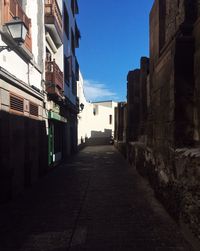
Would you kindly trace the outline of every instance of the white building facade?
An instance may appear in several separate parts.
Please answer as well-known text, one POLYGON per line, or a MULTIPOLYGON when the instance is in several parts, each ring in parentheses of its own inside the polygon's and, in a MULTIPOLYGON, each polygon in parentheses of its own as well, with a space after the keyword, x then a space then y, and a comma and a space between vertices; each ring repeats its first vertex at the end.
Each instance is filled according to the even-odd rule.
POLYGON ((91 126, 90 128, 91 119, 93 116, 93 105, 86 100, 84 92, 83 78, 81 72, 79 75, 79 79, 77 89, 77 94, 79 99, 80 105, 83 104, 83 109, 78 115, 78 145, 84 144, 86 140, 91 137, 91 126))
POLYGON ((77 0, 0 0, 0 46, 8 46, 12 49, 8 50, 0 47, 0 202, 23 190, 24 188, 32 185, 41 175, 45 174, 50 167, 55 165, 77 150, 77 116, 79 112, 79 102, 77 96, 77 83, 79 76, 79 66, 76 57, 76 50, 79 46, 80 33, 76 21, 76 14, 78 14, 78 5, 77 0), (27 29, 27 34, 24 43, 17 44, 8 32, 5 24, 17 18, 22 21, 27 29))
POLYGON ((114 102, 110 100, 106 101, 96 102, 91 103, 86 101, 84 93, 84 83, 82 75, 80 74, 78 85, 78 96, 81 104, 85 105, 84 106, 83 110, 79 113, 78 118, 78 144, 80 145, 84 143, 92 144, 94 143, 99 144, 109 143, 110 139, 114 135, 115 113, 114 111, 117 106, 117 102, 114 102))

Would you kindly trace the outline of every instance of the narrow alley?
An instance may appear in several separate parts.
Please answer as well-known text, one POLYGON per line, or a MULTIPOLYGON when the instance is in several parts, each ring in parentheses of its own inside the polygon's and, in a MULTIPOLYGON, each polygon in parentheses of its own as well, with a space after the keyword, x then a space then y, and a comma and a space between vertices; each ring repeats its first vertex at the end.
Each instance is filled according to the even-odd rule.
POLYGON ((87 147, 79 153, 67 163, 52 171, 31 188, 25 191, 20 197, 16 198, 9 203, 0 206, 0 251, 48 251, 85 250, 96 251, 119 250, 124 251, 128 250, 143 251, 190 251, 192 249, 182 235, 178 227, 155 198, 152 190, 145 179, 137 174, 133 167, 129 166, 120 153, 112 146, 96 146, 92 147, 87 147))

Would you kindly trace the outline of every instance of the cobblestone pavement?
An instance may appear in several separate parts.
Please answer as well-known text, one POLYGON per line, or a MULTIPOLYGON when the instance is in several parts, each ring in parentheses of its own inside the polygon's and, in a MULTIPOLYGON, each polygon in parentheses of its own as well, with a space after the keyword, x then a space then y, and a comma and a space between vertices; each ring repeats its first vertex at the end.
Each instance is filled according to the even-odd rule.
POLYGON ((113 146, 97 146, 93 147, 87 147, 66 164, 56 168, 34 186, 19 197, 8 204, 0 206, 0 251, 76 251, 80 250, 97 251, 124 251, 128 250, 139 251, 188 251, 192 250, 181 234, 177 226, 154 197, 153 193, 147 182, 137 174, 134 168, 128 166, 126 162, 120 154, 115 150, 113 146))

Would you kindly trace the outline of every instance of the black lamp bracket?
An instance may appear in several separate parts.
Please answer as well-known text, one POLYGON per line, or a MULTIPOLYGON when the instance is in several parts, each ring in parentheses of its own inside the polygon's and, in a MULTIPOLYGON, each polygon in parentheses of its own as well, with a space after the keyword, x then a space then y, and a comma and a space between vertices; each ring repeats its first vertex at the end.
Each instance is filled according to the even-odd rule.
POLYGON ((0 52, 1 52, 6 49, 9 51, 11 51, 11 48, 8 46, 0 46, 0 52))

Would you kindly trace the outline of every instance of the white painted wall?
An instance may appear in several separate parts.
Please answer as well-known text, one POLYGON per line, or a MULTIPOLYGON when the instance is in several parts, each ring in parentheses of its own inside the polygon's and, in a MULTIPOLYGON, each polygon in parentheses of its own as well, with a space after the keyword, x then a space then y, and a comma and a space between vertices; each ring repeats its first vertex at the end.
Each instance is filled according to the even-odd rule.
POLYGON ((107 101, 109 102, 103 102, 93 103, 93 113, 95 109, 95 114, 96 115, 92 114, 91 131, 94 131, 94 134, 91 136, 98 137, 102 137, 111 135, 107 132, 104 130, 110 130, 113 134, 114 130, 114 109, 117 105, 117 103, 112 101, 107 101), (112 117, 111 125, 110 123, 110 114, 112 117), (96 131, 96 135, 95 133, 96 131))
MULTIPOLYGON (((23 60, 13 51, 7 52, 9 51, 5 50, 0 53, 0 66, 5 69, 14 76, 27 84, 29 84, 28 77, 28 64, 23 60)), ((1 45, 5 45, 7 44, 3 43, 2 39, 0 39, 0 43, 1 45)))
MULTIPOLYGON (((38 10, 37 1, 35 0, 28 0, 26 6, 26 10, 24 10, 29 18, 31 18, 31 24, 32 42, 32 52, 34 56, 34 60, 37 64, 38 52, 38 40, 37 42, 38 32, 37 15, 38 15, 37 10, 38 10)), ((44 9, 43 10, 45 9, 41 6, 40 8, 44 9)), ((43 5, 44 7, 44 4, 43 5)))
POLYGON ((42 76, 41 72, 37 70, 38 69, 33 66, 34 65, 29 64, 29 69, 28 67, 29 74, 28 72, 29 78, 29 82, 31 86, 32 86, 32 85, 36 87, 40 90, 42 90, 42 87, 41 82, 43 77, 42 76))
MULTIPOLYGON (((5 50, 0 53, 0 66, 4 68, 6 70, 12 75, 21 81, 22 81, 28 85, 33 85, 39 89, 42 90, 42 84, 41 86, 42 77, 43 77, 41 72, 33 65, 25 61, 17 54, 13 51, 7 52, 9 51, 5 50)), ((37 61, 38 55, 38 30, 37 15, 38 1, 36 0, 28 0, 26 7, 24 11, 29 18, 31 18, 32 24, 32 46, 33 62, 38 63, 37 61)), ((0 45, 5 45, 3 42, 1 36, 0 39, 0 45)), ((44 3, 43 5, 39 7, 44 9, 44 3)))
POLYGON ((93 106, 91 103, 87 102, 84 94, 83 83, 83 79, 81 73, 79 73, 79 79, 77 87, 77 96, 79 97, 79 101, 80 105, 82 103, 84 104, 84 108, 83 111, 78 114, 78 145, 80 145, 82 140, 82 143, 85 142, 85 138, 90 138, 91 136, 91 129, 88 122, 89 122, 93 113, 93 106))
POLYGON ((63 73, 64 75, 64 69, 63 54, 64 54, 63 51, 63 45, 59 47, 57 51, 54 55, 55 60, 60 69, 63 73))
POLYGON ((109 137, 111 132, 114 133, 114 109, 117 105, 117 103, 112 101, 108 101, 95 103, 91 103, 87 102, 84 93, 83 79, 81 73, 80 74, 77 91, 80 102, 84 104, 84 108, 82 112, 79 113, 78 118, 78 144, 81 144, 81 139, 83 140, 82 143, 84 142, 86 137, 88 138, 95 137, 109 137), (112 115, 112 124, 109 123, 109 116, 112 115), (96 110, 96 114, 94 116, 94 109, 96 110))

